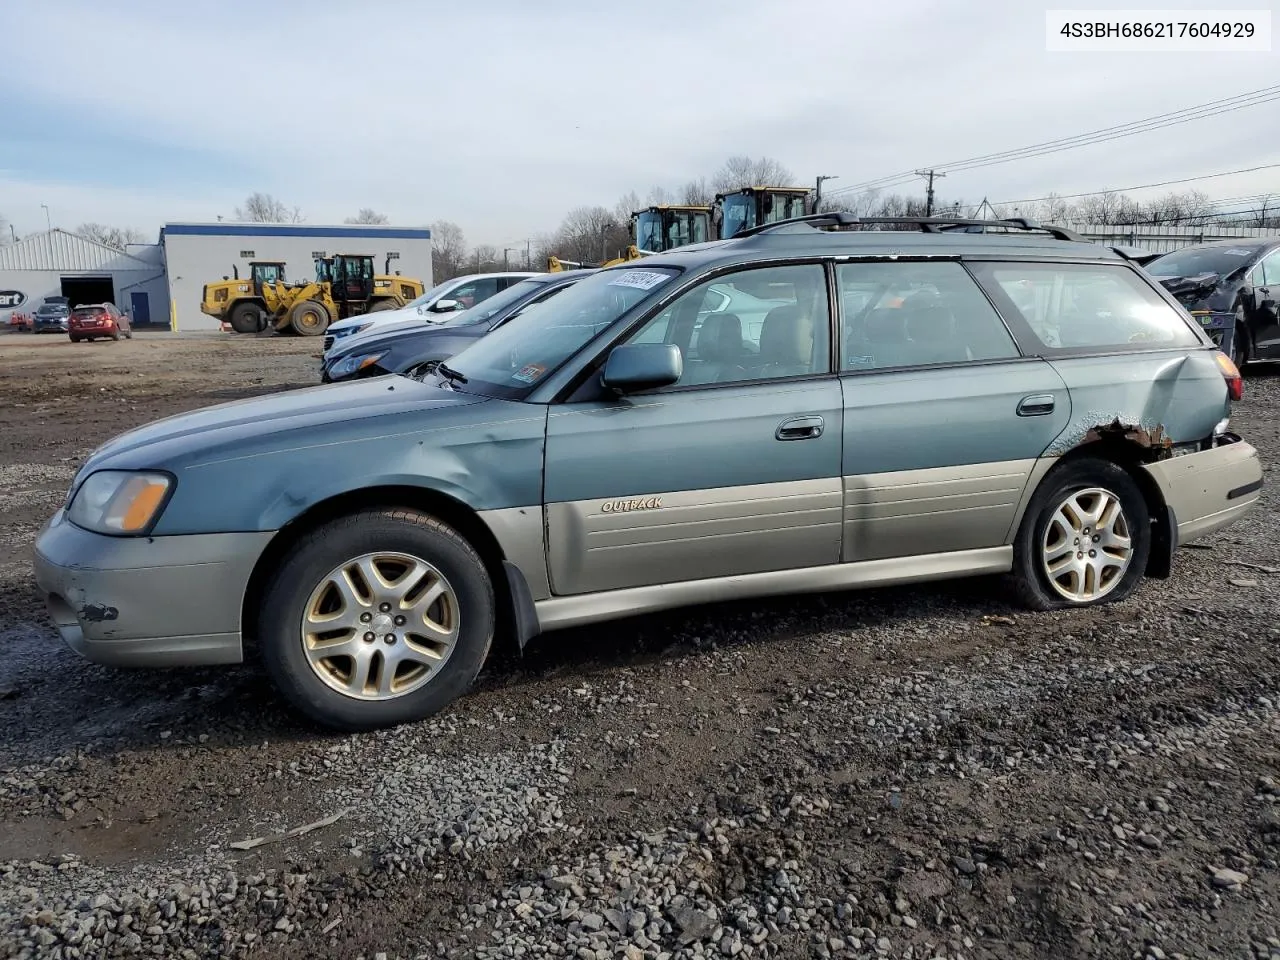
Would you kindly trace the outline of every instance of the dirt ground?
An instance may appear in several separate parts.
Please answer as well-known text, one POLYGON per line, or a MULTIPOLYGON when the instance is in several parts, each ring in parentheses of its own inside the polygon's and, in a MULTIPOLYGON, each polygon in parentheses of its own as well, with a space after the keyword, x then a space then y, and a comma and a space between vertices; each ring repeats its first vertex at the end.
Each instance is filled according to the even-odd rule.
MULTIPOLYGON (((1012 606, 999 579, 705 607, 538 638, 523 655, 496 656, 471 694, 432 721, 373 735, 320 733, 283 708, 256 663, 225 669, 129 672, 90 665, 63 647, 46 618, 31 578, 31 544, 87 452, 119 430, 199 406, 317 382, 317 344, 308 340, 140 334, 133 341, 72 345, 60 336, 0 335, 0 957, 33 957, 626 957, 1259 957, 1280 960, 1280 525, 1272 484, 1252 517, 1179 556, 1172 580, 1147 582, 1131 601, 1094 611, 1029 615, 1012 606), (261 836, 277 840, 241 851, 231 844, 261 836)), ((1252 371, 1232 423, 1272 463, 1280 453, 1280 376, 1252 371)))

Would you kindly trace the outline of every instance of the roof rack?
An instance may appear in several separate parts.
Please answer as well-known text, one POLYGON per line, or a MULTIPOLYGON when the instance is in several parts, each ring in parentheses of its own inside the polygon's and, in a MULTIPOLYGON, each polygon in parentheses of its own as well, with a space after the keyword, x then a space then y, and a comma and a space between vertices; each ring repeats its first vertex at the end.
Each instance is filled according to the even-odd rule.
POLYGON ((896 217, 861 217, 846 211, 813 214, 777 221, 738 231, 734 239, 769 233, 797 225, 807 225, 814 228, 829 227, 844 228, 865 225, 898 224, 918 227, 922 232, 937 233, 958 231, 969 232, 984 232, 989 227, 1044 232, 1060 240, 1076 242, 1091 242, 1080 234, 1065 228, 1043 224, 1027 218, 1012 218, 996 220, 908 216, 896 217))

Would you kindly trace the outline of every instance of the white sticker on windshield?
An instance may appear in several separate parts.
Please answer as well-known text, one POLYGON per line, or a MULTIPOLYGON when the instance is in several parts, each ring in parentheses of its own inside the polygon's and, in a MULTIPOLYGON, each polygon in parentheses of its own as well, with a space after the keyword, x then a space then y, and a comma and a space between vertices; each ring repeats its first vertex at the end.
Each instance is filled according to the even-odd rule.
POLYGON ((620 272, 615 278, 610 281, 610 285, 624 286, 647 290, 652 288, 669 278, 668 274, 659 272, 640 270, 626 270, 620 272))

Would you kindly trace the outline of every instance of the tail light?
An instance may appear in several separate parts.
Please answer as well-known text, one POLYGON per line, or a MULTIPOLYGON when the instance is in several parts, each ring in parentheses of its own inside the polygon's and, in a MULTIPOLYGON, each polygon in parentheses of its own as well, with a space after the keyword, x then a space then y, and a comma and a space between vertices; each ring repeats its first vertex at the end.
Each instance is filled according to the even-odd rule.
POLYGON ((1242 400, 1243 394, 1243 379, 1240 371, 1234 362, 1225 353, 1217 352, 1216 359, 1226 381, 1230 398, 1233 402, 1242 400))

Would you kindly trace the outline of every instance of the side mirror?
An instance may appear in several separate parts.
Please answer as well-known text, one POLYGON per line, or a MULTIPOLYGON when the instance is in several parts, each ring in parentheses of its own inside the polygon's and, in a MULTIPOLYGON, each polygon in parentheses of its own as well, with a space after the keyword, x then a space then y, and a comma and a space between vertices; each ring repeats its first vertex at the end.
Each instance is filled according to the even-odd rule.
POLYGON ((461 304, 458 300, 444 298, 436 301, 428 308, 430 312, 441 313, 452 312, 461 308, 461 304))
POLYGON ((673 344, 625 344, 612 350, 606 362, 602 377, 603 385, 622 394, 668 386, 678 382, 683 372, 683 359, 679 348, 673 344))

